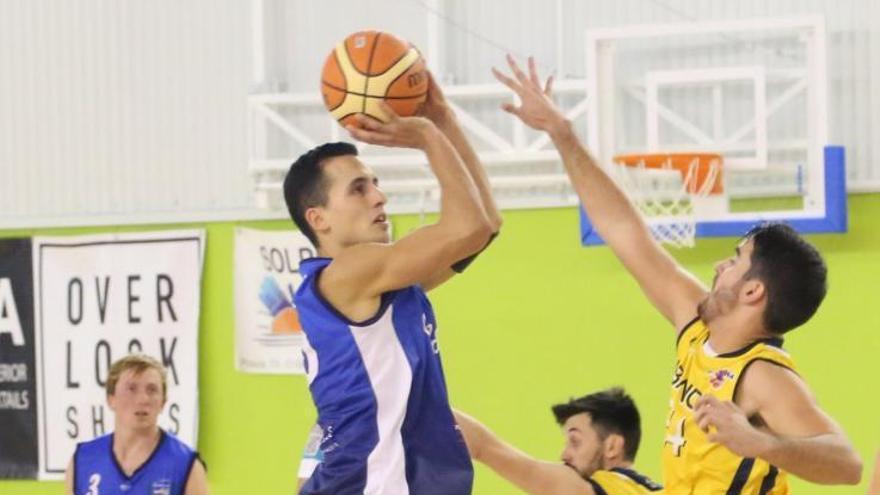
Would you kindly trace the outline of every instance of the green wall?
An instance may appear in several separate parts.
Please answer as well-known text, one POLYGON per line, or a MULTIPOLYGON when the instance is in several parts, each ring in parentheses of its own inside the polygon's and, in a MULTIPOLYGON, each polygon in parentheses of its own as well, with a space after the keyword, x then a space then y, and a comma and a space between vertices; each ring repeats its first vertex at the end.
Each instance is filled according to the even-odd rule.
MULTIPOLYGON (((557 459, 563 440, 549 413, 549 405, 611 385, 622 384, 635 396, 642 412, 644 436, 637 467, 645 473, 659 479, 659 456, 673 362, 673 331, 651 307, 606 247, 584 248, 579 245, 576 209, 507 212, 502 236, 467 273, 431 294, 438 316, 442 354, 453 404, 481 419, 505 439, 540 458, 557 459)), ((314 417, 304 377, 247 375, 233 369, 232 251, 234 223, 209 224, 203 293, 200 356, 201 389, 200 450, 208 464, 213 494, 293 494, 298 457, 314 417)), ((873 378, 880 377, 880 318, 877 282, 880 278, 879 195, 851 196, 849 234, 811 236, 829 263, 831 290, 822 308, 809 324, 793 333, 786 344, 825 409, 841 423, 866 461, 863 488, 872 474, 873 453, 880 445, 880 422, 876 418, 873 378)), ((711 280, 713 263, 732 253, 734 239, 699 240, 696 249, 673 252, 678 259, 703 280, 711 280)), ((0 480, 0 493, 30 495, 61 493, 61 484, 0 480)), ((518 493, 515 489, 482 467, 477 467, 476 495, 518 493)), ((850 494, 864 489, 814 487, 794 479, 795 494, 850 494)), ((2 236, 107 232, 107 228, 2 232, 2 236)), ((402 235, 418 225, 416 216, 395 217, 395 231, 402 235)), ((287 222, 248 222, 248 227, 287 228, 287 222)))

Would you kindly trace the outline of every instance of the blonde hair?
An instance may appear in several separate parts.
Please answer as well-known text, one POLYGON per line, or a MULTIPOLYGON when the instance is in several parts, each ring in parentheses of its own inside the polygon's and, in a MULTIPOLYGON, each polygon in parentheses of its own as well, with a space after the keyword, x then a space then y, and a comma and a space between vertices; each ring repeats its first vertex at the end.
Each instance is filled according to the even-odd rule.
POLYGON ((153 369, 157 371, 161 377, 162 385, 163 399, 167 397, 167 371, 159 361, 151 357, 144 354, 131 354, 114 362, 111 366, 106 384, 106 392, 108 396, 115 394, 116 386, 122 374, 129 370, 138 375, 149 369, 153 369))

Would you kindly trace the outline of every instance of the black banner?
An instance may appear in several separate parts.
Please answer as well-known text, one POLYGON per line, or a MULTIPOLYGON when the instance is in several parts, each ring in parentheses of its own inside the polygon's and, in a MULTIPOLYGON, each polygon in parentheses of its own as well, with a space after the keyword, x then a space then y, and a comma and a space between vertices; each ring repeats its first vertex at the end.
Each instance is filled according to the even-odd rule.
POLYGON ((36 478, 38 474, 38 455, 36 387, 32 263, 31 239, 0 239, 0 426, 0 478, 36 478))

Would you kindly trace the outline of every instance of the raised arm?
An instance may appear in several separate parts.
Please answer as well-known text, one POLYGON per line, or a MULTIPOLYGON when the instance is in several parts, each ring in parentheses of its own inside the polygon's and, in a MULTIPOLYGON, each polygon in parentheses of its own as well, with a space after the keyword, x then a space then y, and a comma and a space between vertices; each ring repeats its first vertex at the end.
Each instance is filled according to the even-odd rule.
POLYGON ((531 128, 547 132, 561 156, 564 166, 585 210, 597 231, 627 269, 635 278, 650 301, 676 328, 680 329, 696 315, 696 307, 706 294, 706 288, 679 265, 654 239, 640 215, 617 186, 596 163, 577 137, 570 122, 551 99, 552 77, 542 87, 533 59, 529 58, 529 76, 525 74, 509 55, 507 60, 514 77, 508 76, 493 68, 493 73, 498 80, 507 86, 519 96, 522 105, 503 104, 503 109, 516 116, 531 128))
POLYGON ((385 104, 384 109, 391 117, 384 123, 362 116, 360 120, 363 129, 349 128, 356 139, 378 145, 415 148, 424 152, 441 188, 441 207, 438 222, 414 231, 391 245, 372 243, 358 244, 342 250, 324 272, 320 282, 325 294, 332 297, 331 301, 344 307, 352 305, 350 300, 377 298, 384 292, 416 284, 424 284, 442 268, 447 267, 483 248, 490 237, 490 225, 474 182, 451 143, 430 120, 419 117, 399 117, 385 104))
POLYGON ((473 147, 462 130, 454 111, 446 99, 440 87, 431 75, 427 98, 421 112, 427 118, 432 121, 451 143, 462 160, 477 189, 491 229, 496 233, 502 225, 502 218, 491 192, 491 188, 486 171, 473 147))
POLYGON ((504 442, 474 418, 460 411, 453 410, 456 420, 463 434, 472 458, 486 465, 498 474, 531 495, 553 495, 563 493, 573 495, 596 495, 592 486, 584 480, 571 468, 562 464, 545 462, 533 458, 504 442))
POLYGON ((709 440, 723 445, 736 454, 745 457, 757 457, 808 481, 823 484, 858 484, 861 478, 862 462, 838 424, 820 409, 805 383, 791 370, 767 362, 757 361, 749 367, 741 382, 736 405, 732 402, 722 402, 709 395, 703 396, 698 402, 695 412, 695 418, 702 429, 708 432, 709 440), (758 429, 749 422, 748 417, 759 418, 765 427, 758 429))
MULTIPOLYGON (((421 109, 420 114, 432 121, 451 143, 461 158, 478 191, 492 233, 497 234, 500 230, 502 223, 502 218, 491 192, 491 188, 486 171, 477 154, 463 131, 453 110, 433 76, 429 74, 429 87, 426 100, 421 109)), ((452 268, 444 268, 425 284, 426 291, 443 283, 456 273, 452 268)))

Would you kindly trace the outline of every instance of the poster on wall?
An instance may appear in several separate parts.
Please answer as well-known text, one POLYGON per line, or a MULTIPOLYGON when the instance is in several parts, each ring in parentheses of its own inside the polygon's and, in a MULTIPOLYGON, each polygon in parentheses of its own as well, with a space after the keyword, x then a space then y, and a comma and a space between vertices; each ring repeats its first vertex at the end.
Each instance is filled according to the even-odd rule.
POLYGON ((31 243, 29 239, 0 239, 0 426, 0 478, 36 478, 38 472, 37 437, 37 404, 35 368, 35 343, 34 336, 31 243))
POLYGON ((198 409, 198 338, 201 277, 204 253, 204 231, 187 230, 70 237, 37 237, 33 239, 34 291, 39 391, 38 411, 40 479, 61 479, 77 444, 111 432, 114 424, 113 414, 106 403, 105 385, 111 363, 131 352, 142 352, 159 360, 166 367, 168 382, 167 402, 158 424, 190 445, 196 446, 198 409))
POLYGON ((246 372, 274 374, 304 374, 302 350, 305 339, 292 298, 302 279, 299 270, 300 261, 317 255, 314 248, 304 235, 296 231, 266 231, 238 228, 235 237, 235 267, 234 290, 236 333, 235 365, 238 370, 246 372))

